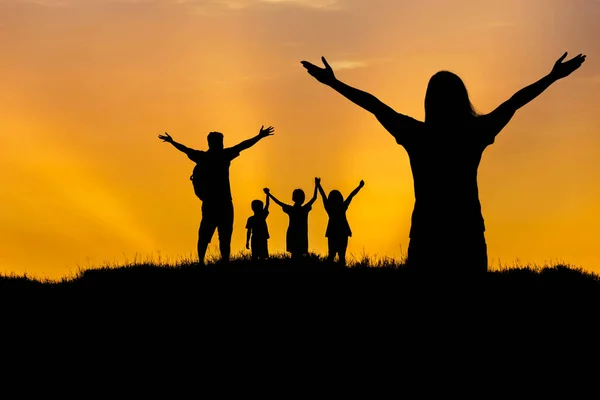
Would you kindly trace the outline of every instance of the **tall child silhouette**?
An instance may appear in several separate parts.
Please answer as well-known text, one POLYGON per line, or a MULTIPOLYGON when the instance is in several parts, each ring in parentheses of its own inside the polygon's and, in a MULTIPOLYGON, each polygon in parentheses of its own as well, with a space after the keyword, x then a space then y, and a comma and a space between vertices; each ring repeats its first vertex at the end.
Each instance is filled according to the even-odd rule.
POLYGON ((301 62, 310 75, 374 115, 383 126, 408 153, 414 181, 415 203, 412 218, 407 264, 419 270, 436 271, 454 260, 457 262, 454 271, 485 272, 488 266, 484 221, 478 195, 477 172, 484 149, 494 142, 496 136, 511 119, 517 110, 538 96, 554 82, 569 75, 581 66, 586 56, 581 54, 563 63, 567 53, 563 53, 546 76, 519 91, 489 114, 480 115, 475 112, 463 81, 456 74, 442 70, 431 77, 425 96, 425 121, 422 122, 397 112, 371 94, 352 87, 336 79, 333 70, 323 56, 324 69, 305 61, 301 62))
POLYGON ((344 200, 342 194, 337 190, 332 190, 327 197, 321 183, 320 177, 317 181, 318 189, 323 201, 325 209, 329 218, 326 233, 328 240, 328 262, 333 262, 336 254, 338 255, 340 264, 346 266, 346 252, 348 244, 348 238, 353 236, 346 216, 346 212, 353 198, 364 186, 364 181, 361 180, 359 186, 351 192, 349 196, 344 200))
POLYGON ((313 197, 305 204, 303 204, 305 200, 305 192, 301 189, 295 189, 292 194, 293 206, 284 203, 275 198, 270 192, 267 187, 265 190, 268 196, 277 204, 282 207, 282 209, 289 217, 289 225, 286 234, 286 250, 291 253, 292 258, 297 258, 302 256, 308 254, 308 215, 312 208, 312 205, 315 201, 317 197, 317 179, 315 179, 315 185, 313 197))
POLYGON ((253 260, 264 259, 268 258, 268 244, 269 234, 266 219, 269 214, 269 202, 268 189, 264 188, 264 192, 266 193, 266 200, 265 204, 260 200, 252 200, 251 207, 254 213, 254 214, 248 218, 246 226, 247 234, 246 248, 249 249, 251 248, 253 260))

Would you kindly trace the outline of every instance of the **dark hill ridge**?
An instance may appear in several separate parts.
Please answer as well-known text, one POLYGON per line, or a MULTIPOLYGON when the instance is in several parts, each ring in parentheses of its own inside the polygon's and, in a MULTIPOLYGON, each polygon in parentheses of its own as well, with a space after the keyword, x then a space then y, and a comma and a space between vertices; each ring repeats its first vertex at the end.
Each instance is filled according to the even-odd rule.
POLYGON ((428 293, 434 296, 460 296, 462 292, 477 293, 490 297, 496 296, 510 298, 516 296, 549 296, 557 298, 565 296, 590 296, 595 299, 600 295, 600 276, 566 265, 547 266, 542 268, 514 268, 489 272, 485 276, 471 277, 452 273, 459 268, 450 264, 444 267, 444 274, 417 274, 404 268, 403 264, 388 260, 369 264, 368 260, 359 261, 347 269, 326 263, 319 256, 310 256, 297 263, 286 257, 277 257, 264 261, 254 262, 244 258, 237 258, 226 264, 215 262, 201 268, 193 263, 173 265, 146 263, 134 263, 124 266, 98 268, 81 271, 76 277, 59 281, 47 281, 14 276, 0 277, 0 295, 8 299, 14 296, 34 298, 39 295, 45 298, 68 296, 100 296, 104 293, 110 293, 114 296, 128 297, 157 295, 180 296, 188 294, 218 292, 247 297, 253 292, 263 293, 278 292, 283 296, 307 292, 318 294, 337 293, 343 296, 359 297, 363 294, 408 296, 412 293, 428 293))
POLYGON ((577 338, 597 331, 597 316, 600 309, 600 277, 562 264, 539 269, 524 268, 493 272, 477 278, 454 275, 417 275, 388 260, 368 268, 366 260, 351 268, 328 267, 320 257, 312 256, 297 265, 281 257, 258 263, 238 258, 227 265, 216 263, 200 269, 192 263, 174 266, 139 263, 118 267, 85 270, 73 279, 56 282, 44 282, 23 277, 0 277, 0 300, 3 327, 36 334, 38 341, 52 333, 84 341, 82 351, 108 341, 124 349, 144 343, 164 341, 167 349, 183 346, 181 357, 193 346, 219 351, 230 347, 265 351, 316 346, 326 349, 333 345, 352 353, 357 340, 364 351, 371 352, 380 345, 379 354, 386 354, 392 345, 410 353, 423 349, 451 349, 458 358, 467 348, 476 353, 493 347, 496 356, 511 343, 519 343, 511 351, 530 351, 532 345, 542 352, 548 351, 538 340, 550 341, 567 331, 574 338, 561 343, 566 352, 571 352, 573 345, 587 346, 577 338), (96 342, 86 342, 87 337, 96 337, 96 342))

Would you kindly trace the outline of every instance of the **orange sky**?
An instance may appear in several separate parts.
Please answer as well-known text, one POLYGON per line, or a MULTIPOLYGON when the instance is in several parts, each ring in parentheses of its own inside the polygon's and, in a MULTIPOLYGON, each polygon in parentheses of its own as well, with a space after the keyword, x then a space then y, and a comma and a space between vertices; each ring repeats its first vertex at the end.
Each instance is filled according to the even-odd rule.
MULTIPOLYGON (((316 63, 325 54, 342 81, 372 93, 398 111, 422 120, 424 92, 430 75, 443 68, 463 77, 477 110, 486 113, 524 86, 545 75, 563 52, 588 54, 586 63, 570 77, 560 81, 519 112, 484 154, 478 175, 491 265, 563 261, 600 273, 599 233, 600 219, 600 44, 600 0, 419 1, 337 0, 0 0, 0 177, 4 188, 0 193, 0 273, 57 278, 91 266, 149 257, 174 260, 194 255, 201 207, 188 179, 194 164, 156 136, 165 131, 187 146, 205 150, 208 131, 223 131, 227 147, 256 134, 261 125, 274 125, 276 134, 243 153, 231 166, 231 177, 236 216, 232 246, 234 252, 245 248, 245 221, 251 213, 250 204, 267 185, 280 200, 290 202, 292 190, 298 186, 310 194, 315 176, 320 176, 326 191, 337 188, 346 196, 363 178, 367 184, 350 206, 348 217, 354 234, 349 244, 349 254, 398 257, 406 248, 414 198, 408 156, 373 116, 311 78, 299 63, 305 59, 316 63)), ((309 218, 309 243, 312 251, 326 254, 326 215, 319 200, 309 218)), ((284 251, 287 216, 275 205, 268 220, 273 252, 284 251)), ((217 249, 216 236, 209 249, 217 249)))

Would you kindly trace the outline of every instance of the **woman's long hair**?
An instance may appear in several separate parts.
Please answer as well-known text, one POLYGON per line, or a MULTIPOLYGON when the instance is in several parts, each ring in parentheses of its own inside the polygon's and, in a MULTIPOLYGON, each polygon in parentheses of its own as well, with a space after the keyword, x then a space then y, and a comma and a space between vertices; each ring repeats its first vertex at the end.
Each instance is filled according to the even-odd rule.
POLYGON ((449 71, 439 71, 430 78, 427 89, 425 99, 425 123, 434 126, 452 126, 461 125, 469 122, 478 116, 469 98, 469 94, 465 85, 461 78, 449 71))

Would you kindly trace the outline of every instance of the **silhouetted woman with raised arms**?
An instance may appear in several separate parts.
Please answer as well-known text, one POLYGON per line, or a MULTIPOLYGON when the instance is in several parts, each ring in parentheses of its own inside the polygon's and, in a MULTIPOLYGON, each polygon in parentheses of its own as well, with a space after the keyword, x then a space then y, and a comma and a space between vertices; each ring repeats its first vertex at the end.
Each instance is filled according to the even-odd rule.
POLYGON ((517 110, 535 98, 553 83, 567 76, 580 67, 585 60, 585 55, 580 54, 569 61, 563 62, 568 53, 564 53, 557 61, 549 74, 519 91, 489 114, 480 115, 475 112, 464 84, 458 76, 448 71, 441 71, 433 75, 429 81, 425 97, 425 123, 399 113, 370 94, 352 87, 338 80, 323 56, 324 69, 305 61, 301 61, 309 74, 374 115, 384 127, 408 153, 414 181, 415 202, 410 232, 407 265, 420 271, 441 271, 452 268, 452 272, 486 272, 488 265, 484 221, 478 196, 477 171, 484 149, 494 142, 496 136, 510 120, 517 110))

